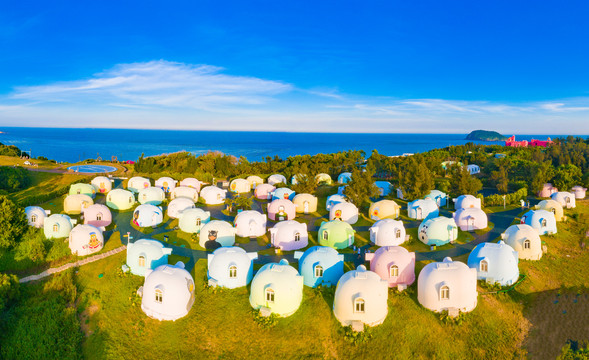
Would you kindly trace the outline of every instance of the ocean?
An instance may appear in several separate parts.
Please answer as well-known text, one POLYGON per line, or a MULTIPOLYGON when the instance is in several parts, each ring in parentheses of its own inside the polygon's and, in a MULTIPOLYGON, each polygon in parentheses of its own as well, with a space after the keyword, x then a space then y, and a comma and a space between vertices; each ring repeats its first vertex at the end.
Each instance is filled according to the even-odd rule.
MULTIPOLYGON (((466 144, 466 134, 385 134, 258 132, 220 131, 190 131, 117 129, 43 128, 7 127, 1 129, 0 142, 7 145, 14 145, 25 151, 31 151, 33 157, 42 156, 62 162, 72 163, 91 158, 109 160, 114 156, 121 160, 137 160, 141 155, 150 156, 181 151, 188 151, 199 155, 211 151, 218 151, 236 156, 244 156, 251 161, 263 160, 267 156, 278 156, 282 158, 295 155, 330 153, 352 149, 365 151, 368 156, 375 149, 382 154, 392 156, 407 153, 417 153, 448 146, 466 144)), ((517 135, 516 140, 546 139, 549 135, 517 135)), ((479 144, 503 144, 503 142, 475 142, 479 144)))

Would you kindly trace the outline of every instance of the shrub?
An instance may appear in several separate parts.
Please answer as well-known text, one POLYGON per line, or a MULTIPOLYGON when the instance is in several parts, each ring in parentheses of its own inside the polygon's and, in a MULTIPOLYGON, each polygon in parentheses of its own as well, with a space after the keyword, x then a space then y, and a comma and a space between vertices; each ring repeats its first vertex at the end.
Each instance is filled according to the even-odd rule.
POLYGON ((13 300, 18 297, 19 293, 19 285, 18 278, 14 275, 0 273, 0 312, 13 300))
POLYGON ((372 338, 372 328, 364 324, 364 330, 360 332, 354 331, 351 326, 343 327, 343 335, 345 340, 356 345, 361 344, 366 342, 372 338))
POLYGON ((254 317, 254 320, 260 327, 265 328, 270 328, 276 325, 278 319, 277 315, 273 313, 269 316, 266 317, 261 315, 259 310, 252 309, 252 313, 254 317))

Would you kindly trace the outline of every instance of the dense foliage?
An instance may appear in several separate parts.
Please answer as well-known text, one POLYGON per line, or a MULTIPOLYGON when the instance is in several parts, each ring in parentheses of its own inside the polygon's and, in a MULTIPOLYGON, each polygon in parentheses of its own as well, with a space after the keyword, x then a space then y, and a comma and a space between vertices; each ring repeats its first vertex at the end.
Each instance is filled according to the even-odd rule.
POLYGON ((13 191, 25 188, 30 185, 30 178, 27 170, 22 168, 16 167, 0 166, 0 189, 9 191, 13 191))
POLYGON ((0 196, 0 248, 10 248, 15 246, 27 229, 28 225, 28 222, 23 208, 19 207, 6 196, 0 196))
POLYGON ((0 358, 9 359, 81 359, 81 349, 82 335, 76 309, 74 305, 77 297, 77 290, 73 280, 73 270, 53 276, 46 282, 23 288, 16 304, 0 314, 0 358))
POLYGON ((21 150, 17 147, 13 145, 5 145, 1 143, 0 144, 0 155, 17 157, 21 156, 21 150))
POLYGON ((7 274, 0 273, 0 314, 6 306, 10 304, 13 300, 17 298, 19 294, 19 284, 18 279, 15 275, 7 274))
POLYGON ((373 177, 374 171, 371 165, 366 167, 365 171, 355 168, 351 171, 352 175, 351 179, 345 188, 344 193, 351 202, 358 207, 360 207, 369 202, 371 197, 376 197, 378 194, 378 189, 373 182, 373 177))

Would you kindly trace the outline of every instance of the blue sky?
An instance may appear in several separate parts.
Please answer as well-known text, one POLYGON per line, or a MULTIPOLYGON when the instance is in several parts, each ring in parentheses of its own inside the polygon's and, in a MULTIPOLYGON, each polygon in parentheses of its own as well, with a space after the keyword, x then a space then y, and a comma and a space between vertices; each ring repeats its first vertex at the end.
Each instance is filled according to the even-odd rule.
POLYGON ((467 132, 480 127, 509 133, 589 134, 589 25, 589 4, 585 1, 555 2, 471 1, 371 1, 367 2, 331 1, 201 1, 197 2, 127 1, 66 2, 62 1, 3 1, 0 5, 0 126, 120 127, 139 128, 376 132, 467 132))

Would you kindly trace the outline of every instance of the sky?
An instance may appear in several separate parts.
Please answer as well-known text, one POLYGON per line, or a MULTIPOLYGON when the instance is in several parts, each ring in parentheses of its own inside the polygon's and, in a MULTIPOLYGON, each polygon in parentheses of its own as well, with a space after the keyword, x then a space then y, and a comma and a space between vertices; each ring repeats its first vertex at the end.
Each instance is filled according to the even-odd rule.
POLYGON ((559 3, 544 1, 294 1, 47 1, 5 0, 0 3, 0 126, 296 131, 311 132, 465 133, 479 128, 511 134, 589 134, 589 3, 583 0, 559 3))

